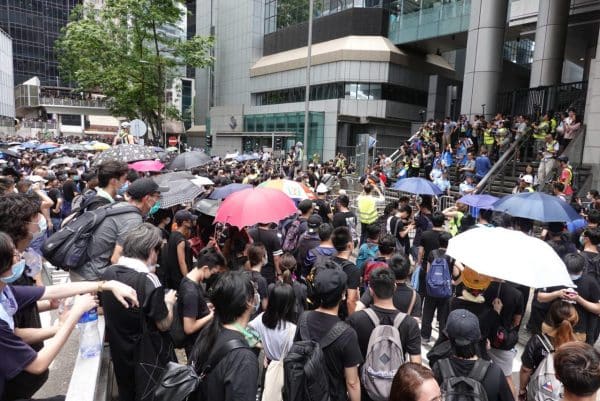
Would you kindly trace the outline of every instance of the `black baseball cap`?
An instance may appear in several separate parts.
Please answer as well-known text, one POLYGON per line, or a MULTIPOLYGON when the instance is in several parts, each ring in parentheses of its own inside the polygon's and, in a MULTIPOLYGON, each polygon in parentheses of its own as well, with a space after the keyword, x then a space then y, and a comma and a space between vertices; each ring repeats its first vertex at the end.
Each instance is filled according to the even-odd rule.
POLYGON ((458 309, 451 312, 448 317, 445 330, 448 337, 450 339, 460 346, 465 346, 476 342, 481 339, 481 335, 479 321, 476 315, 465 309, 458 309))
POLYGON ((159 186, 152 178, 140 178, 131 183, 127 189, 127 192, 133 199, 138 200, 142 199, 145 196, 157 193, 167 192, 169 187, 159 186))
POLYGON ((317 214, 313 214, 308 218, 307 223, 308 227, 308 231, 312 233, 317 231, 318 227, 319 228, 323 221, 321 216, 317 214))
POLYGON ((188 210, 180 210, 175 213, 175 214, 174 218, 175 222, 179 223, 185 221, 190 221, 194 222, 197 220, 198 216, 192 213, 188 210))
POLYGON ((347 282, 347 276, 345 272, 335 269, 326 268, 318 272, 315 278, 314 286, 316 295, 320 298, 322 302, 328 303, 328 301, 335 301, 341 299, 343 294, 346 290, 347 282))
POLYGON ((307 213, 313 206, 313 202, 309 199, 305 199, 298 203, 298 208, 302 214, 307 213))

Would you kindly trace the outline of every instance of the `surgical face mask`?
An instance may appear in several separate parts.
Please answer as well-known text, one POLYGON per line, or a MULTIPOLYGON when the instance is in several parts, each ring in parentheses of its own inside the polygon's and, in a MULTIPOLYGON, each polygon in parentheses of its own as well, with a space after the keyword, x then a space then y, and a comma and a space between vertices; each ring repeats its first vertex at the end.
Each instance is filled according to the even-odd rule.
POLYGON ((579 240, 580 245, 583 246, 585 245, 585 237, 582 235, 580 235, 579 240))
POLYGON ((125 182, 124 184, 120 186, 121 187, 117 190, 117 194, 120 196, 124 196, 124 195, 128 188, 129 184, 129 182, 125 182))
POLYGON ((18 262, 12 265, 11 268, 11 275, 6 277, 1 277, 0 280, 1 281, 6 284, 11 284, 18 280, 22 275, 24 271, 25 267, 25 259, 24 261, 23 259, 18 262))
POLYGON ((148 213, 148 215, 152 215, 159 211, 160 209, 160 201, 158 201, 154 203, 154 204, 150 209, 148 213))

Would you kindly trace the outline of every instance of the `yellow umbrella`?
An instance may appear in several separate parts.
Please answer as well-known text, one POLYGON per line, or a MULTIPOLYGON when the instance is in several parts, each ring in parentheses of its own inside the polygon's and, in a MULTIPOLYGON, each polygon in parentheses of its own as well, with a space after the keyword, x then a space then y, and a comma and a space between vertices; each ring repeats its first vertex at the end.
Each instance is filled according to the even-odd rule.
POLYGON ((105 143, 101 142, 97 142, 92 145, 92 146, 94 150, 104 151, 105 150, 109 149, 111 146, 105 143))

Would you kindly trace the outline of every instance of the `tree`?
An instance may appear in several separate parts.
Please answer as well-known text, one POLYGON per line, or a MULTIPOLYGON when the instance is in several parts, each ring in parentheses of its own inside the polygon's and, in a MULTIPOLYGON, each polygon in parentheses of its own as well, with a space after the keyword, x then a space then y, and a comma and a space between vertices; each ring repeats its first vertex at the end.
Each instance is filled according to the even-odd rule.
POLYGON ((213 37, 197 36, 181 41, 165 35, 165 29, 179 29, 176 25, 185 11, 184 0, 107 0, 102 8, 83 4, 73 10, 70 21, 62 31, 56 45, 61 74, 81 91, 99 91, 108 97, 111 115, 142 119, 148 123, 157 139, 162 139, 163 122, 165 118, 182 119, 178 111, 168 105, 165 98, 165 89, 181 68, 187 66, 202 68, 210 66, 215 61, 209 52, 215 42, 213 37))

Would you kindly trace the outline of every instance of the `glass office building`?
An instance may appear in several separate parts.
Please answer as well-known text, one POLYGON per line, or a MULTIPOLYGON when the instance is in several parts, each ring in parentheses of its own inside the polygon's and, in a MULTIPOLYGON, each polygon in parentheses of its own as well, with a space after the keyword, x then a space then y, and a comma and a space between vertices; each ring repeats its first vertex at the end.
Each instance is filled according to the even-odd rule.
POLYGON ((81 0, 0 0, 0 28, 4 30, 12 37, 13 45, 14 79, 15 85, 20 84, 35 76, 39 77, 42 86, 67 86, 59 79, 58 62, 54 48, 54 44, 59 35, 62 28, 67 24, 71 11, 81 0))
POLYGON ((6 33, 0 29, 0 136, 13 133, 14 129, 15 106, 13 84, 12 42, 6 33))

